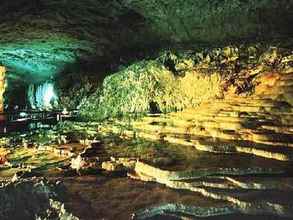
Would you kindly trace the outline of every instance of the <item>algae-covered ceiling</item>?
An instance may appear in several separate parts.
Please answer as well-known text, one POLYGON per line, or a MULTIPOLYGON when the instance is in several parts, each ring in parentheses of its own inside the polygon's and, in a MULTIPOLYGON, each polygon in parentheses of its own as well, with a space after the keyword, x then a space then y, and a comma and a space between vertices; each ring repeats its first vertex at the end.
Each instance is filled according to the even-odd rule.
POLYGON ((82 59, 87 59, 90 57, 102 58, 115 52, 118 46, 122 46, 126 40, 125 36, 130 37, 135 34, 136 27, 135 20, 130 20, 125 23, 124 18, 128 18, 127 13, 129 13, 119 2, 105 0, 101 1, 97 0, 70 1, 52 0, 21 0, 7 1, 5 0, 0 2, 0 63, 6 66, 9 71, 8 77, 24 80, 40 80, 52 77, 68 66, 82 59))
POLYGON ((0 63, 8 68, 8 78, 29 82, 41 81, 52 77, 61 72, 67 67, 82 60, 104 60, 112 57, 123 56, 124 51, 131 51, 135 48, 144 48, 151 49, 152 45, 159 45, 167 42, 168 45, 188 43, 194 46, 201 44, 217 44, 229 42, 265 40, 291 38, 293 34, 291 26, 293 22, 293 0, 156 0, 12 0, 1 0, 0 7, 0 63))

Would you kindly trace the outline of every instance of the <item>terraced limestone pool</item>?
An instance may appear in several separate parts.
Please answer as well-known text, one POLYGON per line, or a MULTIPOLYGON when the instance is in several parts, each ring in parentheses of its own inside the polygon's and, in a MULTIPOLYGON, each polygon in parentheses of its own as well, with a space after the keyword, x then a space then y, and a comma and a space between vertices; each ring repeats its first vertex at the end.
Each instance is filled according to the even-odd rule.
MULTIPOLYGON (((184 217, 192 219, 203 217, 210 219, 290 219, 292 215, 293 182, 292 171, 292 163, 288 161, 281 161, 244 154, 217 154, 209 152, 202 152, 191 146, 183 146, 175 144, 137 139, 122 139, 117 136, 103 136, 91 143, 91 148, 77 143, 70 143, 60 146, 52 146, 53 151, 24 148, 20 147, 6 151, 6 156, 11 166, 1 167, 0 174, 2 181, 12 178, 18 172, 19 179, 15 182, 22 180, 33 181, 32 176, 44 177, 52 182, 61 182, 64 187, 62 202, 65 206, 66 211, 81 219, 129 219, 133 218, 140 219, 180 219, 184 217), (121 158, 137 158, 142 162, 136 162, 135 168, 129 171, 129 178, 123 169, 110 172, 105 171, 101 169, 101 163, 110 159, 110 157, 121 158), (81 152, 88 154, 85 160, 99 159, 94 167, 84 169, 78 174, 70 168, 71 158, 63 155, 66 150, 73 152, 72 158, 76 157, 81 152), (174 179, 177 174, 183 178, 174 179), (58 149, 63 149, 63 154, 61 155, 58 149)), ((16 210, 7 213, 7 217, 16 210)), ((15 209, 22 209, 16 205, 15 209)), ((34 210, 29 211, 34 215, 34 210)))

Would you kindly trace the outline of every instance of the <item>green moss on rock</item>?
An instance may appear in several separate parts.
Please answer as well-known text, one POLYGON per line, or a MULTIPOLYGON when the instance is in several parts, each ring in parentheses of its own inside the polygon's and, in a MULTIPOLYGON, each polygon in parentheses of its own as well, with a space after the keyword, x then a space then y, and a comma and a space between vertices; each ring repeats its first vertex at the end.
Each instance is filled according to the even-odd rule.
POLYGON ((258 44, 256 45, 249 45, 229 46, 222 48, 213 48, 201 51, 169 52, 165 52, 158 58, 154 60, 144 60, 134 64, 112 75, 106 77, 101 87, 88 98, 84 98, 81 104, 81 115, 92 120, 98 120, 131 113, 162 113, 181 110, 187 108, 194 107, 202 102, 212 98, 223 97, 223 93, 231 93, 235 95, 249 95, 253 94, 257 76, 267 72, 274 72, 287 73, 292 72, 292 64, 291 59, 292 50, 287 48, 282 48, 264 44, 258 44))
POLYGON ((98 89, 93 95, 83 101, 81 105, 81 112, 82 116, 96 120, 131 113, 140 113, 149 112, 154 113, 175 111, 188 107, 192 107, 197 105, 204 100, 217 96, 221 93, 220 86, 220 74, 205 74, 198 72, 193 69, 194 61, 189 59, 177 59, 174 65, 174 70, 168 68, 161 58, 156 60, 144 61, 138 62, 119 72, 105 78, 102 88, 98 89), (179 74, 182 67, 184 67, 183 75, 179 74))

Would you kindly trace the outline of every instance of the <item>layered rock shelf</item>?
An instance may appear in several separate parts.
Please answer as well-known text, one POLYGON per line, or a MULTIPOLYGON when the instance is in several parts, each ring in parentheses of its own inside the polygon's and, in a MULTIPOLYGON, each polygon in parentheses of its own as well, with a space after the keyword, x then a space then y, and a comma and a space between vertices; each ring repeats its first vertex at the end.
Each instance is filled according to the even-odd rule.
POLYGON ((180 216, 179 213, 196 217, 207 217, 223 215, 227 215, 239 213, 253 215, 262 214, 266 214, 286 217, 290 217, 293 215, 292 210, 292 204, 290 205, 273 201, 269 199, 258 200, 254 200, 252 196, 248 197, 243 189, 266 192, 264 191, 271 189, 285 191, 292 187, 292 178, 288 179, 284 178, 282 182, 287 186, 272 183, 269 187, 268 180, 263 180, 264 183, 258 183, 255 179, 251 178, 249 181, 241 182, 241 176, 247 175, 268 174, 271 176, 278 173, 268 169, 247 169, 249 170, 233 169, 203 170, 199 170, 192 172, 172 172, 156 168, 141 162, 137 162, 133 173, 128 174, 129 177, 144 181, 151 181, 160 183, 175 189, 183 189, 198 193, 205 197, 214 199, 227 201, 230 205, 222 207, 215 207, 207 208, 186 206, 178 204, 169 204, 151 208, 140 211, 135 215, 137 219, 147 219, 154 216, 168 214, 174 214, 180 216), (223 175, 235 175, 235 177, 223 177, 223 175))
POLYGON ((139 120, 127 122, 117 122, 108 126, 101 126, 101 131, 119 133, 123 136, 134 137, 138 137, 160 141, 165 141, 174 144, 193 146, 198 150, 224 154, 243 153, 284 161, 291 161, 293 158, 293 112, 291 95, 290 91, 293 91, 293 73, 264 73, 258 80, 260 84, 256 86, 254 95, 244 97, 227 94, 224 99, 215 99, 201 103, 198 107, 164 115, 150 115, 139 120), (274 78, 279 80, 267 80, 268 77, 274 78))

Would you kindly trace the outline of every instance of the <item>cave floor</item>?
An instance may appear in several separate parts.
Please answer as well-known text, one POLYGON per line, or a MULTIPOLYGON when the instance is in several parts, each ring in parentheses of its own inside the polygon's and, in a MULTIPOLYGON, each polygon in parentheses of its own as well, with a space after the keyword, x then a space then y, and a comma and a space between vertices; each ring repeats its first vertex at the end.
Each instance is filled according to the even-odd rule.
MULTIPOLYGON (((215 200, 203 197, 199 194, 190 192, 186 190, 174 190, 156 183, 147 183, 130 179, 123 177, 87 176, 81 177, 68 177, 63 180, 69 191, 69 199, 65 204, 72 213, 82 219, 130 219, 133 213, 134 213, 138 210, 166 203, 180 203, 186 205, 205 207, 221 207, 228 204, 227 202, 215 200)), ((206 218, 209 219, 237 219, 241 220, 250 219, 254 220, 259 219, 288 219, 280 217, 264 215, 249 216, 238 214, 235 214, 222 217, 221 216, 206 218)), ((284 192, 267 195, 267 197, 278 195, 283 202, 287 203, 291 200, 293 193, 284 192)), ((251 199, 262 198, 264 193, 250 195, 251 199)), ((156 219, 181 219, 169 216, 162 216, 156 219)))
MULTIPOLYGON (((44 177, 50 180, 60 180, 65 186, 66 190, 65 207, 74 215, 82 219, 131 219, 136 211, 168 203, 174 203, 197 207, 211 207, 215 208, 231 205, 224 199, 215 199, 187 189, 176 189, 157 182, 146 182, 129 178, 123 170, 104 171, 101 164, 114 158, 134 158, 159 169, 173 171, 185 171, 205 169, 210 170, 217 168, 245 169, 249 168, 272 169, 277 173, 267 173, 259 175, 245 175, 233 176, 234 182, 227 183, 217 178, 200 178, 200 182, 213 185, 200 186, 219 195, 227 195, 254 204, 254 202, 263 201, 267 203, 280 205, 281 209, 285 207, 292 207, 293 189, 293 175, 292 162, 274 160, 240 153, 234 154, 217 154, 199 151, 193 147, 139 139, 132 139, 122 138, 116 135, 111 136, 103 136, 92 141, 85 139, 75 143, 57 144, 44 147, 27 147, 20 146, 13 148, 1 148, 0 153, 6 157, 8 163, 0 168, 0 177, 2 181, 12 179, 16 172, 19 178, 44 177), (72 158, 81 153, 89 161, 86 166, 77 172, 71 168, 72 158), (248 188, 240 187, 239 183, 248 184, 248 188), (257 186, 264 187, 259 190, 257 186)), ((223 216, 208 217, 207 219, 290 219, 280 215, 265 215, 247 212, 249 215, 239 213, 223 216)), ((181 219, 182 213, 170 215, 167 211, 167 215, 161 214, 159 219, 181 219)), ((154 217, 144 219, 158 219, 154 217)))

